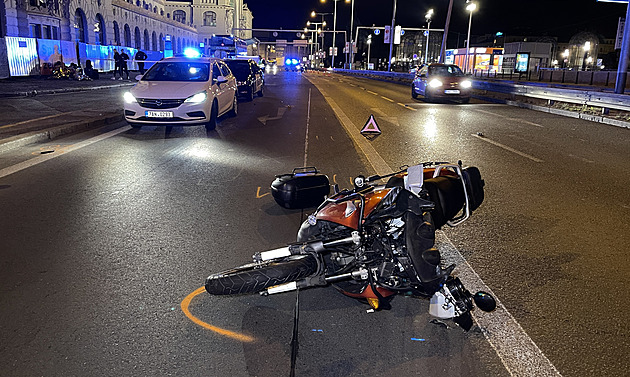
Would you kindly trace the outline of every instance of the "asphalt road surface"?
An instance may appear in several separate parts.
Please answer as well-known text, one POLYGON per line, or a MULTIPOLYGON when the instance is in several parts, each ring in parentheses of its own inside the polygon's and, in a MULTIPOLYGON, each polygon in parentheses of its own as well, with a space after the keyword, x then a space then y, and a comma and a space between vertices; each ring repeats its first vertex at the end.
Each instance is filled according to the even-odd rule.
MULTIPOLYGON (((2 375, 20 376, 151 375, 213 376, 289 376, 297 297, 299 301, 297 376, 390 376, 394 375, 449 376, 620 376, 628 371, 628 301, 630 229, 628 130, 478 101, 466 105, 412 100, 407 87, 383 82, 312 73, 281 72, 266 77, 265 96, 240 104, 238 117, 221 119, 216 131, 208 132, 202 127, 146 127, 131 129, 122 124, 0 154, 0 355, 2 375), (207 274, 248 262, 254 252, 279 247, 295 240, 297 228, 308 212, 282 209, 268 194, 274 176, 300 166, 316 166, 343 187, 349 187, 351 178, 428 160, 459 161, 480 167, 486 183, 486 201, 466 224, 440 232, 440 244, 446 259, 455 260, 465 285, 494 291, 501 304, 497 313, 476 316, 478 324, 467 334, 448 321, 445 326, 431 322, 426 301, 401 296, 394 299, 391 310, 367 314, 365 306, 326 287, 272 296, 212 297, 199 291, 207 274), (358 133, 372 113, 383 133, 369 142, 358 133)), ((41 116, 58 104, 42 95, 41 116)), ((119 94, 108 90, 104 95, 114 107, 119 94)), ((98 95, 92 101, 81 100, 84 107, 98 109, 98 95)))

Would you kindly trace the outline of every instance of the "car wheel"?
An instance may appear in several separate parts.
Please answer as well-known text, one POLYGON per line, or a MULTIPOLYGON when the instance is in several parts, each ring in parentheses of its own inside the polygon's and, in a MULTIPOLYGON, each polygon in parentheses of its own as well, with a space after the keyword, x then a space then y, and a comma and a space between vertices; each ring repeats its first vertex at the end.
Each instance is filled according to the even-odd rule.
POLYGON ((257 93, 259 97, 263 97, 263 86, 261 85, 260 89, 257 93))
POLYGON ((238 101, 236 95, 235 95, 233 99, 233 104, 231 109, 228 114, 228 115, 232 117, 236 117, 238 113, 238 101))
POLYGON ((418 94, 415 92, 415 88, 413 84, 412 83, 411 90, 411 95, 413 99, 417 99, 418 98, 418 94))
POLYGON ((206 124, 205 126, 206 130, 211 131, 215 129, 217 124, 218 110, 218 106, 216 101, 214 101, 212 107, 211 112, 210 119, 206 124))

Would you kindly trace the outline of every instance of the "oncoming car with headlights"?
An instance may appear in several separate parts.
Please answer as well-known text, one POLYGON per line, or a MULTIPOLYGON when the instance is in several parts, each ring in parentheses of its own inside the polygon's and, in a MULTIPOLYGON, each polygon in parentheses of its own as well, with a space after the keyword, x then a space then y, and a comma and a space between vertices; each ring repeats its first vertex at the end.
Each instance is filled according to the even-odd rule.
POLYGON ((472 84, 471 80, 467 77, 457 65, 435 63, 423 67, 416 73, 411 88, 411 94, 414 99, 421 95, 428 101, 436 99, 457 99, 464 103, 468 103, 470 99, 472 84))
POLYGON ((189 125, 204 124, 208 130, 213 130, 216 126, 217 118, 225 113, 235 116, 237 112, 236 81, 230 70, 221 59, 201 57, 169 57, 161 60, 155 64, 140 78, 138 83, 128 91, 124 93, 124 115, 128 123, 134 127, 139 127, 143 125, 189 125))

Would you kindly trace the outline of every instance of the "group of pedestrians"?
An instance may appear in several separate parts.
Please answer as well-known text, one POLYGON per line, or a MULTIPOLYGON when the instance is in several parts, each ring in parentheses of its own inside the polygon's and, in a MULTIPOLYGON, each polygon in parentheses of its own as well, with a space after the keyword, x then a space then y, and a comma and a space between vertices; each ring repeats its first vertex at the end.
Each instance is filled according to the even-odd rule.
MULTIPOLYGON (((112 80, 116 80, 117 72, 119 76, 118 80, 123 80, 123 76, 127 80, 129 80, 129 73, 128 69, 127 62, 130 58, 124 50, 125 49, 121 49, 119 54, 118 50, 114 50, 114 61, 115 65, 112 80)), ((135 59, 137 62, 140 73, 144 74, 145 70, 143 61, 147 59, 147 54, 140 50, 136 54, 135 59)))

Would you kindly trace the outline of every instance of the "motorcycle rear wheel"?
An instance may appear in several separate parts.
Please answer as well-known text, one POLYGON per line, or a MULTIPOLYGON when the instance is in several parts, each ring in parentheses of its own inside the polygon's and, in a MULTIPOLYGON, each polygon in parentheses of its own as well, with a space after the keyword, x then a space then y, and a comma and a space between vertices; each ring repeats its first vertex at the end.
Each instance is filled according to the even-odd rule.
POLYGON ((273 261, 261 264, 259 263, 251 263, 218 273, 209 276, 206 280, 205 287, 207 292, 214 295, 231 295, 253 293, 259 292, 269 287, 294 281, 305 278, 313 274, 317 271, 318 263, 315 257, 311 255, 296 255, 284 259, 281 261, 273 261))

